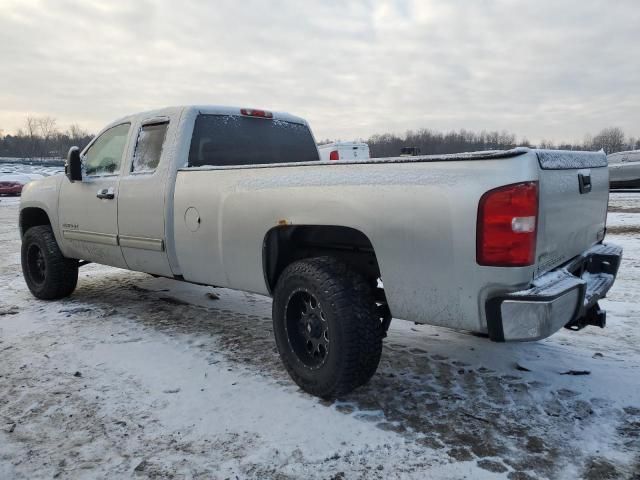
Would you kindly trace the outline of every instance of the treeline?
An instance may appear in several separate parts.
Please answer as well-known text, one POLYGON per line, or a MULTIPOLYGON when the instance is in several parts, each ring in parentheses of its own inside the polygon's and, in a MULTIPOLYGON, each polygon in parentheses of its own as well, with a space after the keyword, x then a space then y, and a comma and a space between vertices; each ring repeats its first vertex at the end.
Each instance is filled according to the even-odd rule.
POLYGON ((500 149, 509 149, 523 143, 517 141, 515 135, 507 132, 474 132, 465 130, 446 132, 441 132, 428 129, 422 129, 417 131, 409 131, 403 136, 388 134, 374 135, 367 140, 372 157, 390 157, 399 155, 402 147, 418 147, 422 155, 456 153, 472 151, 500 149))
MULTIPOLYGON (((403 136, 388 133, 374 135, 365 141, 369 144, 371 157, 387 157, 398 156, 403 147, 418 147, 422 155, 456 153, 474 151, 508 149, 521 146, 569 150, 589 150, 596 151, 602 149, 608 154, 620 151, 640 149, 640 139, 626 136, 623 130, 616 126, 604 129, 594 136, 587 135, 582 143, 556 143, 544 140, 534 145, 525 138, 518 140, 515 134, 505 131, 477 132, 466 130, 443 132, 427 129, 406 132, 403 136)), ((70 146, 84 147, 94 136, 77 125, 71 125, 67 130, 61 130, 57 125, 56 119, 48 116, 40 117, 26 117, 24 128, 19 129, 15 135, 4 135, 0 129, 0 157, 39 158, 64 158, 70 146)), ((332 140, 325 140, 319 143, 328 143, 332 140)))
POLYGON ((37 158, 64 158, 71 146, 77 146, 84 147, 94 136, 76 124, 62 131, 57 125, 56 119, 48 116, 42 117, 26 117, 25 126, 17 131, 15 135, 4 135, 0 130, 0 157, 37 158))
POLYGON ((594 136, 587 135, 582 143, 556 143, 548 141, 543 141, 538 144, 533 144, 526 139, 517 140, 516 135, 506 131, 476 132, 465 130, 442 132, 426 129, 415 131, 408 131, 405 135, 383 134, 374 135, 365 141, 369 144, 371 156, 376 157, 398 156, 402 147, 418 147, 422 155, 456 153, 472 151, 508 149, 521 146, 569 150, 587 150, 596 151, 603 149, 607 153, 629 150, 640 149, 640 139, 626 136, 622 129, 614 127, 604 129, 594 136))

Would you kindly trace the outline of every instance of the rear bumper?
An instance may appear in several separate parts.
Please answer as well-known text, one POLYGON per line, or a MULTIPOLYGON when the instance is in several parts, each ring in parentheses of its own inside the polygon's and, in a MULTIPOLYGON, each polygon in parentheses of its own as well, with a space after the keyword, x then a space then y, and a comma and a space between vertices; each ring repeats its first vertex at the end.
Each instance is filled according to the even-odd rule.
POLYGON ((605 297, 615 280, 622 256, 622 247, 610 244, 600 244, 593 247, 561 268, 547 273, 535 279, 529 289, 507 294, 490 299, 486 304, 488 331, 490 338, 495 341, 530 341, 548 337, 563 327, 578 329, 588 325, 604 326, 606 313, 598 308, 598 300, 605 297))

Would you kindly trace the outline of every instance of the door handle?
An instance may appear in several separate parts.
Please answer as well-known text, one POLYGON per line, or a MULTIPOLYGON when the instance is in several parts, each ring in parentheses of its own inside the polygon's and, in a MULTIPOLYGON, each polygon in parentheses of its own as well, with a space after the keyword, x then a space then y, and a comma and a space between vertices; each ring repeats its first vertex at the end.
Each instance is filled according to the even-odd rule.
POLYGON ((100 199, 114 199, 115 197, 114 189, 111 187, 107 189, 102 189, 98 191, 96 197, 100 199))

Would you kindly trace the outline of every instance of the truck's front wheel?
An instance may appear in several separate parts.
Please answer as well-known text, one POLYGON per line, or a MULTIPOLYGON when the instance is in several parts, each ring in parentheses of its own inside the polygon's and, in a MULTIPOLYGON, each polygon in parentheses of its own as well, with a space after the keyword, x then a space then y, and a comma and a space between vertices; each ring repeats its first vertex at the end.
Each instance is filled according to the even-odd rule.
POLYGON ((383 335, 375 308, 374 292, 367 280, 347 265, 328 256, 298 261, 288 266, 280 276, 275 290, 273 306, 273 320, 276 343, 283 362, 293 380, 304 390, 311 394, 326 398, 342 395, 367 382, 375 372, 381 356, 383 335))
POLYGON ((63 256, 56 241, 50 226, 35 226, 26 231, 22 240, 21 259, 23 274, 28 287, 35 297, 46 300, 63 298, 71 294, 76 287, 78 276, 78 260, 68 259, 63 256))

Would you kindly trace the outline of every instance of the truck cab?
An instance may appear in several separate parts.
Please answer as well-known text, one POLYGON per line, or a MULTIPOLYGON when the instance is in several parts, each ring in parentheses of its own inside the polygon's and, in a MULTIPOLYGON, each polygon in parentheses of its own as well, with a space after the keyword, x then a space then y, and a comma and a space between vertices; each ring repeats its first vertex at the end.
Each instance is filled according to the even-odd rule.
POLYGON ((169 277, 181 276, 182 272, 172 240, 174 232, 173 203, 176 176, 179 169, 186 166, 195 167, 216 156, 216 164, 230 164, 247 162, 316 161, 320 159, 306 121, 290 115, 269 112, 270 119, 261 118, 262 110, 204 106, 200 107, 176 107, 124 117, 105 127, 79 154, 78 161, 82 164, 81 177, 73 181, 58 181, 57 207, 50 215, 58 220, 54 226, 61 250, 69 258, 87 259, 97 263, 169 277), (271 158, 255 158, 256 150, 271 158), (216 133, 216 138, 202 134, 206 130, 216 133), (270 145, 271 154, 267 152, 265 145, 270 145), (185 123, 190 125, 186 135, 185 123))

